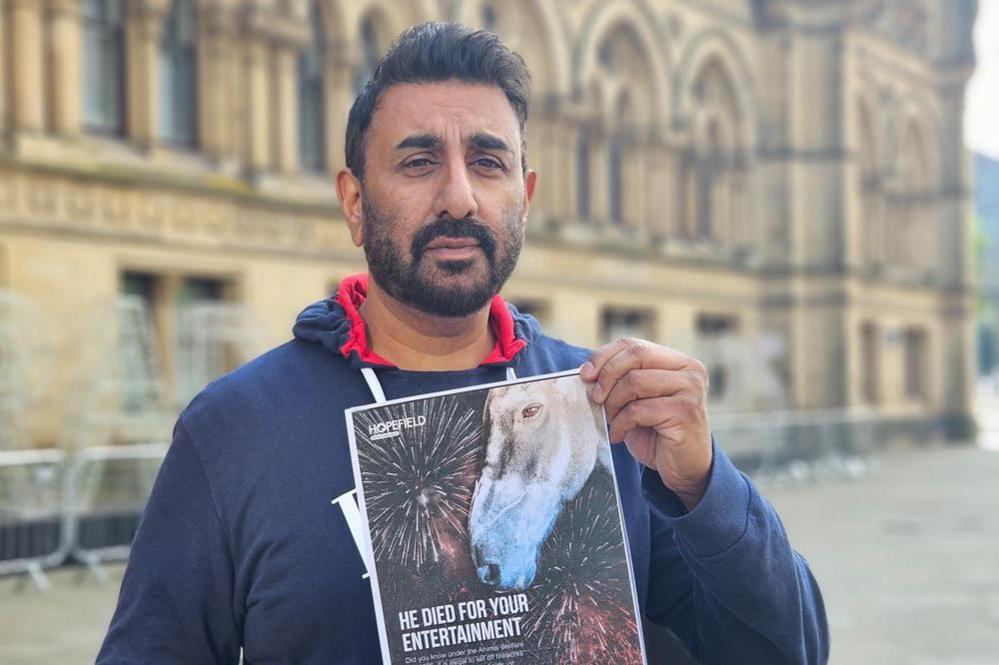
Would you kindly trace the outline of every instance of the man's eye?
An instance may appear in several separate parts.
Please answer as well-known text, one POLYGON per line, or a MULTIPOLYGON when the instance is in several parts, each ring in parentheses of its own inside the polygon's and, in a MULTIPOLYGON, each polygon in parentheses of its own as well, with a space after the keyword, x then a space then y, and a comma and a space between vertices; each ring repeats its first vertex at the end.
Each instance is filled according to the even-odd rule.
POLYGON ((429 166, 433 164, 432 160, 425 158, 415 158, 405 163, 404 166, 406 168, 423 168, 429 166))
POLYGON ((502 169, 503 165, 498 161, 494 159, 490 158, 479 158, 473 162, 474 165, 479 166, 483 166, 489 169, 502 169))

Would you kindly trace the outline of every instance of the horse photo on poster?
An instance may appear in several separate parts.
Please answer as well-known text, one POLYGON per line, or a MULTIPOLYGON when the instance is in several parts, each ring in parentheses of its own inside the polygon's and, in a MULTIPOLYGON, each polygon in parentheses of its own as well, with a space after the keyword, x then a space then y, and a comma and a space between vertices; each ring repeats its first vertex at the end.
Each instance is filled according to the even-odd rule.
POLYGON ((590 402, 576 371, 414 397, 347 410, 363 535, 385 663, 599 663, 642 664, 645 660, 635 591, 603 409, 590 402))

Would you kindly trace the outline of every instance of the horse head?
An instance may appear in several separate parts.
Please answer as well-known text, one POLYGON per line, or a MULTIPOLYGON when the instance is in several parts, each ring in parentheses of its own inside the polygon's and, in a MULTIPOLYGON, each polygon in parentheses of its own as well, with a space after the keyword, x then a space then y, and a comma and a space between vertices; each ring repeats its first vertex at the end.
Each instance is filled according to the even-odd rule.
POLYGON ((492 389, 486 399, 484 414, 485 431, 488 436, 485 461, 473 496, 469 524, 472 559, 481 582, 502 590, 523 590, 533 582, 542 546, 564 505, 578 494, 597 464, 611 469, 609 447, 600 445, 604 424, 600 410, 590 404, 580 379, 575 375, 546 381, 521 383, 492 389))

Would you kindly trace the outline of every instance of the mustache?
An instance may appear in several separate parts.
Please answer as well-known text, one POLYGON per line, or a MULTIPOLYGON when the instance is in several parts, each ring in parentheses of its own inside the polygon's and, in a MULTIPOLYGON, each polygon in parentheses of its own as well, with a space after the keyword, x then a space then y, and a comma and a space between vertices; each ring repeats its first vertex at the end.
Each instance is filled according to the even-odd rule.
POLYGON ((438 217, 418 231, 411 242, 411 254, 415 260, 419 260, 425 251, 428 244, 439 237, 458 238, 471 238, 477 241, 488 259, 492 261, 494 257, 496 248, 496 241, 490 229, 481 222, 472 218, 455 219, 448 217, 438 217))

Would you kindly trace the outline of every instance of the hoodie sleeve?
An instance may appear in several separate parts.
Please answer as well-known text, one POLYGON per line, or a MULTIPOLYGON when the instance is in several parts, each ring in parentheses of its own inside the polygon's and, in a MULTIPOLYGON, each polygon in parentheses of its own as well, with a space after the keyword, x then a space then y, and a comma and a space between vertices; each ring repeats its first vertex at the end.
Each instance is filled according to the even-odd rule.
POLYGON ((141 665, 154 661, 159 665, 234 665, 238 662, 240 642, 232 605, 234 572, 223 524, 215 506, 203 464, 182 422, 177 423, 172 444, 162 465, 133 542, 117 605, 109 630, 97 659, 97 665, 141 665))
POLYGON ((642 489, 651 511, 652 549, 647 618, 672 630, 703 665, 818 665, 828 661, 829 641, 825 611, 819 588, 804 559, 790 547, 785 530, 773 508, 716 445, 708 488, 700 503, 689 513, 653 469, 643 468, 642 489))

